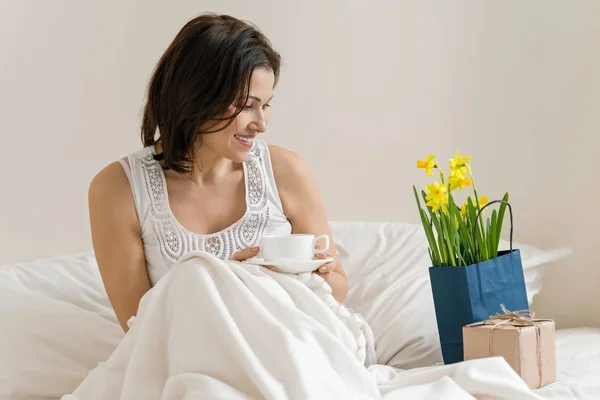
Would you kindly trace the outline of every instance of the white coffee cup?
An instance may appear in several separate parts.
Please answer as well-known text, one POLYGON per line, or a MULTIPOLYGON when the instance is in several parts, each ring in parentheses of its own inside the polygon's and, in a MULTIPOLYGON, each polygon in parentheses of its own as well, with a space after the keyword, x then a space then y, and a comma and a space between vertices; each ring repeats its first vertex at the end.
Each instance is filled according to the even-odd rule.
POLYGON ((283 236, 266 236, 262 238, 260 246, 261 248, 261 256, 264 260, 279 261, 285 260, 304 261, 308 261, 312 260, 315 254, 326 252, 329 248, 329 239, 328 235, 323 235, 317 236, 310 234, 292 234, 283 236), (321 239, 324 243, 321 247, 316 247, 321 239))

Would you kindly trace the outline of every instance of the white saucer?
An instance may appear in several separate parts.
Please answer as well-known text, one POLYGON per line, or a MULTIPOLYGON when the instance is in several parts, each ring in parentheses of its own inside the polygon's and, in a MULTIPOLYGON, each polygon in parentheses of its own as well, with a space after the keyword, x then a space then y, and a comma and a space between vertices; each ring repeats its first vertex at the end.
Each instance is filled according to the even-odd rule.
POLYGON ((243 261, 249 264, 265 266, 269 265, 275 267, 278 272, 293 274, 297 274, 305 272, 311 272, 317 270, 321 266, 334 260, 333 256, 325 259, 315 259, 307 261, 287 260, 265 260, 261 258, 254 258, 243 261))

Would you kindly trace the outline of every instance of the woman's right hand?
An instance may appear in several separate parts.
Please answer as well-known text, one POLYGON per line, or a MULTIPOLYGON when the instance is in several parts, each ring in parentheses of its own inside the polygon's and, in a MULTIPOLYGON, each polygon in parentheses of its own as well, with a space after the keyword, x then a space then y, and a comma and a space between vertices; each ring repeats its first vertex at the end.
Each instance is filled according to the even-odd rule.
MULTIPOLYGON (((239 251, 235 253, 232 257, 233 262, 234 261, 242 261, 255 257, 260 252, 260 248, 258 247, 250 247, 252 248, 247 248, 239 251)), ((273 266, 264 266, 267 268, 272 271, 276 272, 276 268, 273 266)))
POLYGON ((235 261, 244 261, 251 258, 256 256, 259 253, 260 249, 259 247, 250 247, 252 248, 247 248, 239 251, 234 254, 233 253, 232 260, 235 261))

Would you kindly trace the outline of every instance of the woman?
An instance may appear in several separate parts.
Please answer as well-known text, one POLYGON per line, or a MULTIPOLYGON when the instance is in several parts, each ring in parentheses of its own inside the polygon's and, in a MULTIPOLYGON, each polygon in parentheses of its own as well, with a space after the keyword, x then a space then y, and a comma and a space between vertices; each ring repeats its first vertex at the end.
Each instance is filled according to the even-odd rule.
MULTIPOLYGON (((267 38, 253 26, 232 17, 209 14, 196 17, 183 27, 160 60, 150 82, 142 127, 143 149, 105 167, 92 181, 89 192, 89 204, 93 245, 104 284, 121 326, 127 331, 127 320, 136 315, 140 299, 183 255, 192 250, 204 250, 223 259, 243 260, 258 255, 262 235, 285 235, 291 233, 330 234, 324 208, 315 182, 305 161, 291 151, 275 146, 268 146, 257 137, 267 129, 270 103, 280 70, 280 56, 271 46, 267 38)), ((336 300, 344 302, 347 292, 347 279, 332 244, 330 251, 336 258, 315 271, 329 284, 336 300)))

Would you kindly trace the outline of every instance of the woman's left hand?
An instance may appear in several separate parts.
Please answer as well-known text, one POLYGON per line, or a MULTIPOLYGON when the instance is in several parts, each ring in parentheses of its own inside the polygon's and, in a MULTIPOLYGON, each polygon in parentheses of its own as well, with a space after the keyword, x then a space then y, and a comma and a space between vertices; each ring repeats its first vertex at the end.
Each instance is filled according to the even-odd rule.
POLYGON ((338 266, 338 262, 336 258, 329 254, 320 253, 315 256, 319 259, 334 258, 334 260, 325 264, 321 265, 318 269, 313 272, 325 279, 326 279, 327 276, 336 270, 338 266))

